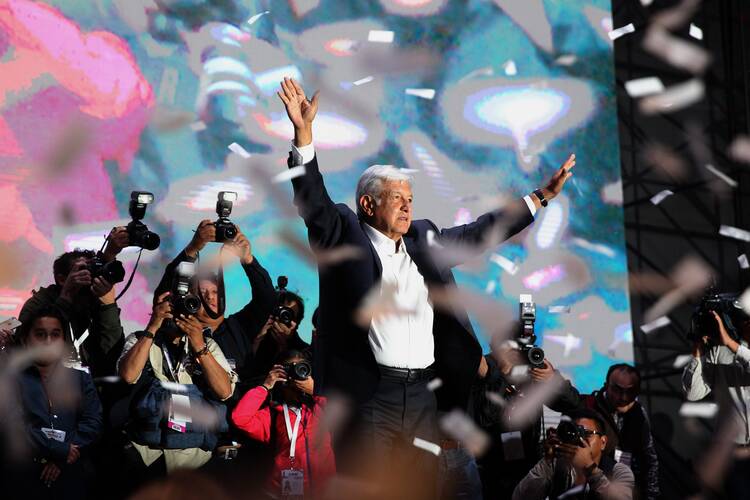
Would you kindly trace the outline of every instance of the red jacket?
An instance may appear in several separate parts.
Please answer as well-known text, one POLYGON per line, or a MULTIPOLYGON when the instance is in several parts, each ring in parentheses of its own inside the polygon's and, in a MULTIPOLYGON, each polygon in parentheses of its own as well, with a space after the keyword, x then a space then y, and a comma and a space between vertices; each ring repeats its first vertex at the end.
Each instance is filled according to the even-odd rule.
MULTIPOLYGON (((268 391, 261 385, 246 392, 232 413, 232 422, 254 439, 273 445, 275 452, 275 466, 269 482, 273 492, 280 492, 281 471, 291 467, 290 456, 290 440, 287 433, 282 404, 268 402, 268 391)), ((321 415, 326 403, 326 398, 314 396, 315 404, 313 408, 303 404, 301 415, 302 420, 296 444, 294 469, 303 469, 305 494, 316 496, 323 491, 327 482, 336 472, 333 449, 331 443, 330 433, 326 432, 317 447, 315 441, 321 422, 321 415), (310 476, 312 476, 312 491, 310 487, 310 476), (311 463, 308 465, 308 450, 311 463)), ((289 411, 290 422, 293 428, 297 417, 293 411, 289 411)))

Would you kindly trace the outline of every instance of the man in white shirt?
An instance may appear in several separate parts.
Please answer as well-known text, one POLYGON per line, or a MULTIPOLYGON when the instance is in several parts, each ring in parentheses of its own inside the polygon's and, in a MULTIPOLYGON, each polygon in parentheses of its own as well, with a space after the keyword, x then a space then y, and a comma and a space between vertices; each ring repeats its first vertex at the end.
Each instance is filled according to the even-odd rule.
MULTIPOLYGON (((533 222, 533 214, 560 192, 574 164, 573 154, 556 172, 547 186, 504 209, 489 212, 470 224, 442 230, 427 220, 412 221, 412 194, 409 177, 394 167, 375 165, 363 173, 356 187, 357 214, 344 204, 335 204, 329 197, 319 171, 312 141, 312 123, 318 107, 318 95, 309 101, 296 81, 285 79, 278 94, 296 131, 288 167, 304 166, 305 173, 292 179, 297 207, 306 224, 311 246, 324 249, 348 245, 360 248, 365 257, 320 268, 320 324, 318 339, 324 358, 314 364, 323 373, 316 373, 316 390, 342 392, 355 401, 358 435, 372 456, 382 458, 396 449, 417 450, 411 445, 415 438, 436 442, 436 409, 466 408, 471 383, 478 373, 482 352, 465 311, 446 312, 433 308, 429 298, 429 287, 456 286, 450 267, 431 260, 428 244, 436 240, 485 248, 490 235, 502 228, 508 238, 533 222), (400 313, 378 315, 363 323, 354 320, 363 300, 374 286, 379 286, 381 294, 392 293, 400 313), (427 382, 439 376, 444 384, 435 394, 427 389, 427 382)), ((417 467, 430 461, 430 453, 420 450, 413 461, 417 467)))

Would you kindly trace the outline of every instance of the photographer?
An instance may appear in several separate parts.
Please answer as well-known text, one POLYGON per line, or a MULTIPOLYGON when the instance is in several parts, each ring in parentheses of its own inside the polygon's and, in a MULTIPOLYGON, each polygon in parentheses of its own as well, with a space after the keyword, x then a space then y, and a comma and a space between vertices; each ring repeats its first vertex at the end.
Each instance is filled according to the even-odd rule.
POLYGON ((88 455, 90 446, 97 440, 102 431, 102 408, 91 378, 88 373, 63 366, 60 355, 73 348, 66 336, 67 322, 59 310, 53 307, 37 309, 20 328, 18 333, 22 349, 29 350, 42 348, 59 349, 56 353, 37 353, 32 365, 18 375, 18 384, 26 435, 31 445, 32 455, 19 474, 4 481, 4 493, 10 498, 87 498, 87 488, 91 466, 88 455))
MULTIPOLYGON (((102 277, 93 277, 89 266, 96 253, 89 250, 75 250, 63 254, 56 259, 53 265, 55 284, 41 288, 33 293, 23 306, 19 315, 20 322, 26 322, 40 309, 53 306, 59 310, 70 325, 72 333, 71 342, 88 330, 90 335, 81 346, 80 359, 84 365, 88 365, 94 377, 114 375, 116 362, 124 342, 123 330, 120 321, 120 312, 115 301, 114 287, 102 277)), ((128 246, 128 234, 125 227, 116 227, 111 230, 102 257, 103 262, 112 262, 122 249, 128 246)))
POLYGON ((325 490, 326 483, 336 472, 330 433, 321 429, 321 419, 326 403, 326 398, 313 395, 314 384, 308 359, 302 352, 292 350, 281 353, 276 359, 276 363, 268 373, 263 383, 246 393, 232 413, 232 419, 235 425, 254 439, 272 445, 274 452, 274 467, 267 484, 268 493, 271 498, 293 496, 297 498, 316 497, 325 490))
POLYGON ((735 437, 736 449, 735 457, 732 467, 728 473, 725 486, 728 498, 747 498, 750 494, 750 482, 747 477, 750 472, 750 458, 747 452, 750 447, 750 426, 748 418, 750 405, 747 389, 750 370, 750 318, 739 309, 723 319, 715 310, 709 310, 705 316, 710 316, 713 325, 707 321, 694 321, 695 328, 693 357, 685 368, 682 377, 683 390, 688 401, 699 401, 712 392, 717 400, 731 401, 731 411, 733 416, 743 423, 743 430, 735 437))
POLYGON ((562 421, 556 432, 550 434, 547 444, 547 453, 529 472, 516 488, 513 494, 513 500, 541 500, 547 498, 555 499, 562 496, 566 498, 612 500, 629 500, 633 497, 634 477, 627 465, 616 462, 603 453, 607 443, 604 423, 597 413, 591 410, 582 410, 569 415, 571 421, 562 421))
POLYGON ((253 341, 254 365, 253 372, 255 376, 264 376, 272 367, 279 354, 285 351, 294 350, 309 354, 310 344, 301 339, 296 328, 304 317, 304 301, 300 296, 293 292, 282 289, 277 293, 277 304, 261 330, 253 341))
MULTIPOLYGON (((205 400, 227 400, 233 393, 237 375, 232 370, 217 343, 204 335, 202 322, 193 316, 173 317, 169 291, 160 294, 154 305, 152 316, 146 330, 132 334, 127 338, 125 348, 118 364, 119 375, 129 384, 136 384, 145 370, 148 377, 164 382, 195 385, 205 400), (175 327, 163 328, 165 320, 170 320, 175 327)), ((212 457, 212 450, 198 448, 166 449, 134 442, 126 450, 126 474, 142 479, 157 477, 180 467, 195 468, 202 466, 212 457)), ((175 432, 171 427, 162 432, 175 432)))
POLYGON ((512 342, 506 342, 495 353, 484 355, 487 367, 486 373, 474 386, 472 392, 472 402, 475 419, 480 427, 494 438, 486 454, 479 459, 479 468, 485 498, 509 498, 518 483, 542 456, 541 446, 543 422, 541 405, 532 422, 522 428, 508 423, 507 412, 494 401, 489 400, 487 393, 493 393, 508 401, 523 397, 533 384, 545 382, 559 377, 561 388, 555 399, 546 405, 557 412, 570 407, 578 401, 579 394, 569 381, 564 379, 548 359, 544 358, 542 365, 530 366, 527 354, 512 342), (528 373, 519 377, 514 374, 524 367, 528 367, 528 373), (498 474, 497 470, 502 470, 504 474, 498 474))
MULTIPOLYGON (((219 289, 216 277, 203 277, 199 281, 200 292, 203 303, 212 309, 215 319, 208 314, 203 306, 196 316, 201 325, 212 330, 211 336, 219 346, 241 381, 248 381, 255 372, 253 368, 253 359, 254 355, 253 340, 262 329, 277 302, 277 295, 268 272, 264 269, 253 255, 250 242, 237 226, 235 239, 223 244, 223 248, 238 257, 250 284, 253 298, 239 311, 225 318, 219 308, 219 289)), ((168 290, 176 268, 182 262, 195 262, 199 257, 199 253, 207 244, 216 240, 216 228, 213 221, 203 220, 199 224, 191 241, 179 255, 169 264, 155 293, 157 296, 168 290)))

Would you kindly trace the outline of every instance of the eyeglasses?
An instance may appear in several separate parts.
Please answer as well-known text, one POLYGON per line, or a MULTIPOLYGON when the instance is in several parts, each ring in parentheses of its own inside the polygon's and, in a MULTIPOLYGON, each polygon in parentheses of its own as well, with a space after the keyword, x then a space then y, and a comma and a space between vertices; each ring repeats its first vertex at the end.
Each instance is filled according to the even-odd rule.
POLYGON ((586 429, 584 429, 583 432, 587 439, 588 438, 594 435, 602 436, 606 435, 603 433, 598 431, 586 429))

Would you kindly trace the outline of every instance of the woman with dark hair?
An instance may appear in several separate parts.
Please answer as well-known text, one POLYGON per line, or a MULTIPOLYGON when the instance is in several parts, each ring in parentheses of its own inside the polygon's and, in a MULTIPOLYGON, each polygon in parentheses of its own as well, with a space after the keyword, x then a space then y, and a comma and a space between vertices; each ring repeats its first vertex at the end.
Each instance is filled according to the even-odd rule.
POLYGON ((286 351, 278 356, 275 364, 262 384, 248 391, 240 401, 232 413, 232 422, 253 439, 272 445, 274 452, 274 467, 267 484, 267 492, 271 498, 306 497, 315 497, 322 493, 328 481, 336 472, 330 433, 321 428, 321 416, 326 404, 326 398, 313 396, 314 383, 311 373, 311 366, 306 356, 300 351, 286 351))
POLYGON ((99 437, 102 431, 102 410, 99 398, 90 375, 86 372, 64 366, 63 361, 72 350, 72 346, 66 341, 68 325, 59 311, 53 307, 38 309, 19 330, 19 340, 24 349, 35 349, 33 364, 19 374, 18 385, 24 424, 31 447, 31 457, 21 464, 22 473, 5 483, 11 485, 11 498, 87 498, 85 473, 92 468, 87 458, 88 449, 99 437))

